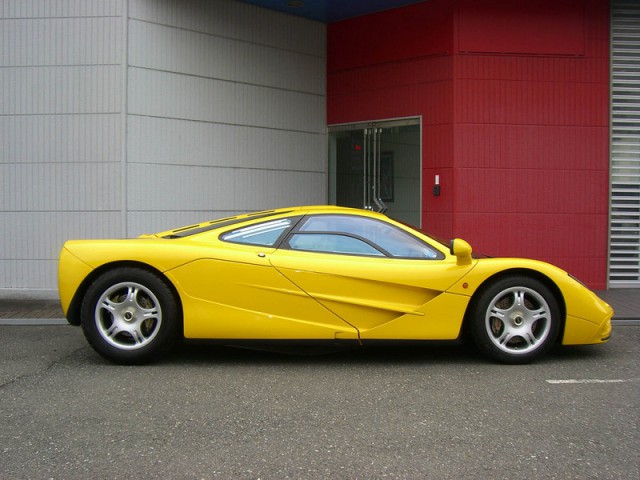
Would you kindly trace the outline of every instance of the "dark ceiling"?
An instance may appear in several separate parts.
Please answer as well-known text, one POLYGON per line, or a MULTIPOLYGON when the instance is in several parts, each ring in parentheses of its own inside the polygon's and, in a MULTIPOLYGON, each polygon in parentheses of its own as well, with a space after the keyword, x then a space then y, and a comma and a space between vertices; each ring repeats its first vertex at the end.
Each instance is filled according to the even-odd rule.
POLYGON ((421 0, 241 0, 247 3, 257 5, 262 7, 287 13, 326 23, 330 23, 375 12, 391 9, 410 4, 419 2, 421 0))

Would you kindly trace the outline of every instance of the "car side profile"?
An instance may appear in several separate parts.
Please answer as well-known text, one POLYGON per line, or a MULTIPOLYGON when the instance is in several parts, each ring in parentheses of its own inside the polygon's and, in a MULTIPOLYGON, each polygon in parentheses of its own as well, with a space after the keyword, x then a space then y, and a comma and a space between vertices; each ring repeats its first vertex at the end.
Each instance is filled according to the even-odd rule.
POLYGON ((64 243, 59 260, 59 292, 68 323, 81 326, 89 343, 100 355, 117 363, 137 364, 152 361, 167 352, 177 340, 209 340, 228 345, 318 344, 363 346, 392 342, 470 339, 482 354, 503 363, 520 364, 536 360, 554 345, 596 344, 608 341, 611 333, 612 308, 566 272, 545 262, 512 258, 474 258, 469 243, 454 238, 448 245, 377 212, 332 206, 290 207, 234 216, 131 239, 109 240, 74 240, 64 243))

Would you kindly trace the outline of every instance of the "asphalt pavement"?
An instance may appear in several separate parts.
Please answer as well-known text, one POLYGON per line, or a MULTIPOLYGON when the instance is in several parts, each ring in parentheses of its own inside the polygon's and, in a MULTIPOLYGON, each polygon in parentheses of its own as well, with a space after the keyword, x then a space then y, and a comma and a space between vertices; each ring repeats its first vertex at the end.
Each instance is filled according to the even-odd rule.
POLYGON ((0 325, 0 479, 170 479, 569 479, 639 479, 640 327, 616 326, 611 340, 605 345, 557 348, 535 365, 505 366, 486 361, 460 345, 352 350, 317 356, 298 356, 205 346, 183 346, 159 363, 141 367, 116 366, 105 361, 91 350, 79 329, 68 325, 0 325))

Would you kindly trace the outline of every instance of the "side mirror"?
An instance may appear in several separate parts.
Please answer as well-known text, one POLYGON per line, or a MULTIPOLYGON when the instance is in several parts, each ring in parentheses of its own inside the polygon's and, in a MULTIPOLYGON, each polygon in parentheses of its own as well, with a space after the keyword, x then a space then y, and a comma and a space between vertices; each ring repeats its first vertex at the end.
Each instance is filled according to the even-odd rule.
POLYGON ((452 255, 456 256, 457 260, 457 265, 463 266, 466 265, 470 265, 472 262, 472 248, 470 244, 464 240, 457 238, 450 241, 450 251, 452 255))

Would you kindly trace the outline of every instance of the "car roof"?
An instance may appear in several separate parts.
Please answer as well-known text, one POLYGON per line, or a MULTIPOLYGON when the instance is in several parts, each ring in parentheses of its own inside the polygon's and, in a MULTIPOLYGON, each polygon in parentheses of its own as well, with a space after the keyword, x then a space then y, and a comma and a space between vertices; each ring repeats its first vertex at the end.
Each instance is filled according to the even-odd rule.
POLYGON ((257 219, 275 217, 288 214, 297 215, 330 213, 356 214, 373 217, 384 217, 383 214, 378 213, 367 210, 354 208, 331 205, 311 205, 303 206, 285 207, 269 210, 251 212, 212 220, 171 229, 150 235, 143 235, 140 237, 161 237, 168 238, 178 236, 182 236, 188 231, 192 234, 196 231, 209 231, 230 224, 240 223, 257 219))

